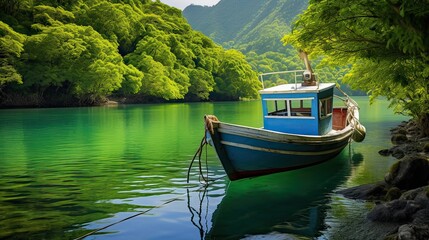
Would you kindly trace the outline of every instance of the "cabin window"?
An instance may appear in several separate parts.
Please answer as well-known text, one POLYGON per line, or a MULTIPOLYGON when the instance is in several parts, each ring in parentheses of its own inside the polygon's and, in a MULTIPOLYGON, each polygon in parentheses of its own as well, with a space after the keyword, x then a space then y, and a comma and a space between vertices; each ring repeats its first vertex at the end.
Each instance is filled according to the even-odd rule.
POLYGON ((311 110, 312 102, 313 98, 301 98, 297 99, 265 99, 267 104, 268 116, 279 117, 291 117, 295 118, 304 117, 311 117, 311 110))
POLYGON ((320 103, 320 118, 325 118, 332 115, 332 111, 333 111, 332 107, 333 103, 333 99, 332 97, 328 97, 330 98, 321 99, 319 105, 320 103))
POLYGON ((311 99, 301 99, 299 100, 290 100, 291 106, 291 115, 294 116, 311 116, 311 99))
POLYGON ((280 99, 276 100, 267 100, 268 115, 271 116, 288 116, 287 105, 287 100, 283 100, 280 99))

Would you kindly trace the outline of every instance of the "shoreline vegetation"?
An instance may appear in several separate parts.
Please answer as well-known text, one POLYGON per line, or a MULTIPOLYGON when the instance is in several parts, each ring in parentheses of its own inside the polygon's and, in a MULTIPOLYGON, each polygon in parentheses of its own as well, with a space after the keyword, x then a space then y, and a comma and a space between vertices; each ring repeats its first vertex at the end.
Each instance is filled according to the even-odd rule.
POLYGON ((366 214, 366 219, 372 222, 379 222, 384 223, 397 224, 396 230, 385 236, 385 240, 410 240, 429 239, 429 137, 421 137, 421 130, 415 120, 409 120, 400 124, 391 130, 391 140, 394 145, 392 148, 380 150, 379 153, 382 156, 393 156, 399 160, 391 166, 383 181, 358 186, 339 191, 337 192, 348 198, 352 199, 369 201, 375 203, 374 208, 366 214))
MULTIPOLYGON (((125 99, 125 103, 147 103, 213 101, 229 101, 258 98, 258 91, 261 87, 257 72, 271 72, 300 69, 304 67, 295 49, 290 46, 283 46, 280 38, 283 33, 288 31, 289 21, 280 22, 276 21, 271 24, 283 27, 249 41, 260 49, 247 52, 240 48, 223 47, 204 34, 192 28, 180 10, 164 4, 159 1, 143 0, 93 0, 87 1, 23 0, 0 1, 0 108, 63 107, 92 106, 125 99), (265 38, 274 44, 260 44, 265 38), (271 47, 281 52, 272 52, 271 47)), ((346 93, 364 93, 352 90, 340 81, 350 67, 334 68, 320 65, 321 79, 335 80, 343 85, 346 93)), ((263 81, 266 87, 288 82, 288 77, 268 77, 263 81)), ((296 6, 293 13, 287 13, 287 19, 292 19, 307 4, 303 2, 296 6)), ((289 6, 283 1, 282 7, 289 6)))
POLYGON ((200 32, 193 30, 179 10, 157 1, 145 0, 134 0, 120 1, 112 0, 66 1, 46 0, 42 1, 20 0, 0 1, 0 108, 25 107, 58 107, 99 105, 109 101, 108 98, 126 99, 131 102, 147 103, 177 101, 238 100, 244 98, 257 98, 257 92, 261 85, 256 72, 246 60, 245 55, 234 49, 225 49, 200 32))
MULTIPOLYGON (((32 101, 22 101, 14 99, 14 102, 6 102, 0 103, 0 109, 13 109, 36 108, 57 108, 80 107, 91 107, 112 106, 134 104, 157 104, 180 103, 207 102, 220 102, 231 101, 236 102, 250 100, 257 100, 254 98, 230 99, 219 99, 193 100, 179 99, 171 100, 167 100, 160 98, 153 97, 151 98, 144 98, 140 96, 136 96, 124 97, 107 97, 101 98, 96 101, 90 103, 82 102, 77 99, 73 98, 66 101, 48 101, 44 100, 32 101)), ((37 98, 35 97, 28 96, 24 99, 31 98, 37 98)))

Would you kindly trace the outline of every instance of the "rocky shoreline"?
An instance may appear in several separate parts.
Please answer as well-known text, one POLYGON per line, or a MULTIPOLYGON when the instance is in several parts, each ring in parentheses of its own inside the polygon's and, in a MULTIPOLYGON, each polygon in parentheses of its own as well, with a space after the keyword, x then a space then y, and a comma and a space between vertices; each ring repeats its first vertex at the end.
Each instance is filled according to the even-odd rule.
POLYGON ((384 181, 364 185, 342 190, 338 192, 348 198, 372 201, 377 204, 366 216, 369 221, 398 223, 399 227, 395 231, 385 237, 385 239, 394 240, 410 240, 429 239, 429 138, 420 138, 421 132, 413 120, 405 122, 402 122, 399 126, 391 130, 393 147, 379 151, 379 155, 386 156, 391 155, 399 160, 397 161, 385 175, 384 181))

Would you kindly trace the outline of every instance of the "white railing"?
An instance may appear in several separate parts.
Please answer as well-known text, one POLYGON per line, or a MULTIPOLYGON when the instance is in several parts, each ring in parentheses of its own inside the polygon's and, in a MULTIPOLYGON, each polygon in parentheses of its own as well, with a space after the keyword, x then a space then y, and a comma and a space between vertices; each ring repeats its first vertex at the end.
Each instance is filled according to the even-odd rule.
MULTIPOLYGON (((288 71, 281 71, 275 72, 263 73, 259 74, 260 80, 262 84, 263 89, 265 89, 264 82, 263 76, 264 78, 264 76, 280 74, 289 74, 293 73, 294 75, 295 90, 296 88, 297 90, 297 78, 302 78, 302 73, 306 70, 292 70, 288 71)), ((317 83, 319 83, 317 74, 316 73, 312 73, 316 78, 317 83)))
POLYGON ((294 75, 295 86, 296 84, 297 86, 297 78, 298 76, 302 77, 302 73, 306 70, 292 70, 290 71, 283 71, 275 72, 263 73, 259 75, 262 85, 263 89, 265 89, 264 83, 263 76, 273 75, 280 74, 289 74, 293 73, 294 75), (299 72, 299 76, 298 74, 299 72))

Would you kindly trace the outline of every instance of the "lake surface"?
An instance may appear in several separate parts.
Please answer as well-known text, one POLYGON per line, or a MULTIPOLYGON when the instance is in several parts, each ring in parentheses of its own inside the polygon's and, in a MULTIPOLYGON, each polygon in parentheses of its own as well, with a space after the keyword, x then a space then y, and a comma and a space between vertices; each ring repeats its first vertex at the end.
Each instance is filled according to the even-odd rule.
MULTIPOLYGON (((389 130, 407 118, 393 114, 385 100, 379 100, 370 106, 367 97, 357 97, 361 110, 361 122, 367 127, 367 137, 363 143, 353 143, 334 159, 319 165, 299 170, 232 182, 228 180, 213 150, 209 148, 203 154, 203 169, 212 181, 207 187, 200 181, 197 161, 191 170, 190 183, 186 182, 188 167, 204 134, 203 115, 214 114, 222 121, 258 127, 262 125, 260 101, 213 103, 195 103, 148 105, 131 105, 110 107, 0 110, 0 239, 74 239, 90 234, 84 239, 344 239, 344 233, 354 223, 363 221, 366 211, 373 206, 369 203, 348 200, 334 192, 340 189, 381 180, 389 167, 396 161, 392 158, 379 156, 377 151, 391 146, 389 130)), ((374 239, 383 238, 375 233, 364 233, 374 239)))

